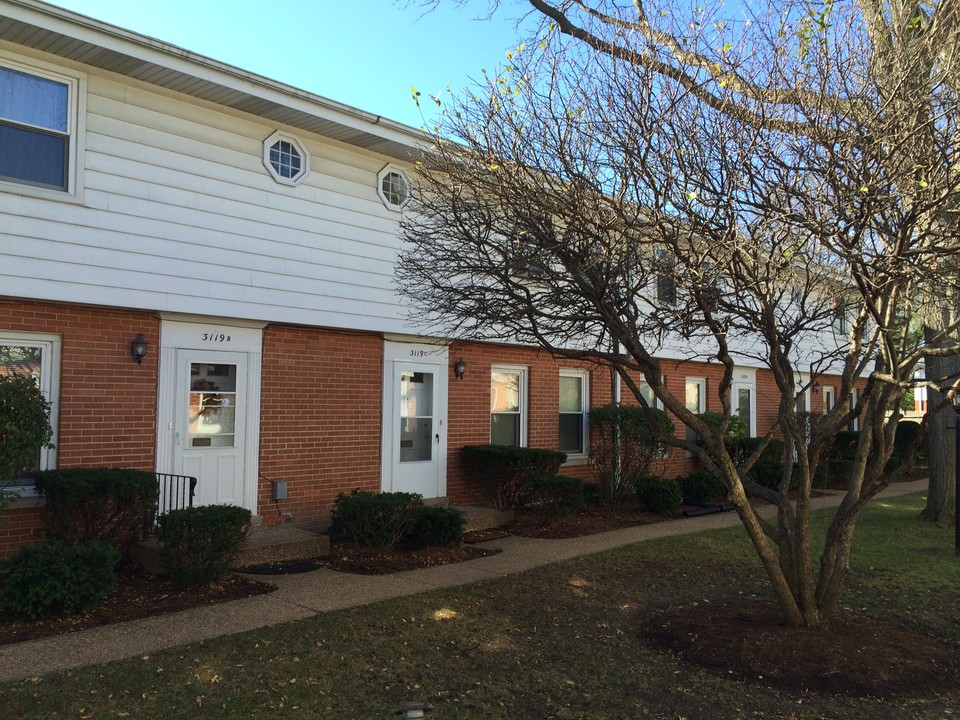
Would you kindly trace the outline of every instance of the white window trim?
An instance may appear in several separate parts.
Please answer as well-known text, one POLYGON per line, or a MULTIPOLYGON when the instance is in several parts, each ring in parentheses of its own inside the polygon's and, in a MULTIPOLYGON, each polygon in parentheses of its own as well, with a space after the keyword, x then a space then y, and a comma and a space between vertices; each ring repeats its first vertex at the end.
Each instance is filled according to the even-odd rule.
MULTIPOLYGON (((61 337, 57 335, 23 332, 0 331, 0 345, 23 345, 43 348, 40 387, 41 391, 50 404, 50 424, 53 432, 50 440, 54 447, 41 449, 40 458, 40 470, 55 469, 57 466, 57 436, 58 432, 60 373, 61 337)), ((22 498, 36 498, 37 494, 35 487, 30 485, 8 487, 22 498)))
MULTIPOLYGON (((520 430, 519 447, 528 447, 528 381, 529 369, 525 366, 501 365, 492 365, 490 372, 491 381, 493 373, 499 372, 519 374, 519 389, 520 395, 519 402, 520 430)), ((491 409, 488 413, 488 425, 493 414, 491 409)), ((488 433, 488 434, 492 443, 492 433, 488 433)))
POLYGON ((739 417, 739 390, 744 389, 749 390, 750 394, 750 423, 747 429, 747 437, 756 437, 757 433, 757 394, 756 371, 750 369, 736 368, 735 371, 737 378, 732 384, 731 389, 731 403, 736 409, 736 413, 739 417))
POLYGON ((277 183, 295 187, 302 183, 310 173, 310 154, 299 139, 292 135, 281 131, 276 131, 263 141, 263 150, 262 161, 269 174, 277 183), (270 158, 271 148, 279 142, 286 142, 295 147, 300 154, 302 164, 298 174, 289 178, 282 175, 274 168, 270 158))
MULTIPOLYGON (((589 453, 589 423, 588 414, 590 407, 590 372, 582 370, 569 369, 560 369, 559 373, 560 377, 573 377, 581 379, 581 404, 583 448, 581 452, 567 452, 567 463, 577 464, 577 461, 585 461, 589 453)), ((558 415, 576 413, 566 413, 558 412, 558 415)))
POLYGON ((11 180, 0 180, 0 191, 22 195, 69 202, 82 202, 85 148, 86 84, 86 74, 67 71, 62 68, 38 60, 28 59, 0 51, 0 65, 14 70, 59 82, 68 85, 68 120, 67 187, 63 190, 41 187, 11 180))
POLYGON ((835 406, 836 400, 835 390, 833 386, 823 386, 823 410, 826 414, 835 406), (828 395, 830 399, 829 404, 827 401, 828 395))
MULTIPOLYGON (((707 407, 706 388, 706 377, 689 376, 685 378, 684 391, 684 404, 686 407, 686 389, 689 384, 696 383, 699 385, 699 408, 695 411, 691 411, 697 414, 701 414, 706 411, 707 407)), ((687 426, 686 431, 686 438, 688 441, 695 436, 691 429, 687 426)), ((685 453, 687 457, 692 457, 693 453, 687 449, 685 453)))
MULTIPOLYGON (((852 411, 856 406, 859 399, 858 390, 855 388, 851 388, 849 400, 849 409, 852 411)), ((856 432, 860 430, 859 416, 855 416, 849 421, 848 430, 856 432)))
POLYGON ((413 186, 406 171, 396 165, 388 164, 381 169, 378 174, 376 187, 378 196, 386 208, 398 212, 403 210, 410 202, 413 196, 413 186), (385 177, 391 173, 395 173, 401 176, 406 184, 409 193, 405 200, 398 204, 391 202, 383 192, 383 181, 385 177))

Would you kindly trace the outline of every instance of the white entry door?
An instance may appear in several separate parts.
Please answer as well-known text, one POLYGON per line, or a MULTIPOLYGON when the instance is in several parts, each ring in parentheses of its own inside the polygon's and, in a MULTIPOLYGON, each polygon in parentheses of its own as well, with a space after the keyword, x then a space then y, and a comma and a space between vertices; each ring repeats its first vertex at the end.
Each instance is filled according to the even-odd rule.
POLYGON ((177 351, 177 387, 174 454, 175 473, 197 477, 198 481, 194 505, 226 504, 244 506, 244 475, 247 369, 247 353, 181 349, 177 351))
POLYGON ((448 368, 446 347, 426 344, 386 342, 385 346, 383 406, 382 487, 384 491, 420 493, 424 498, 445 497, 446 491, 446 406, 448 368))

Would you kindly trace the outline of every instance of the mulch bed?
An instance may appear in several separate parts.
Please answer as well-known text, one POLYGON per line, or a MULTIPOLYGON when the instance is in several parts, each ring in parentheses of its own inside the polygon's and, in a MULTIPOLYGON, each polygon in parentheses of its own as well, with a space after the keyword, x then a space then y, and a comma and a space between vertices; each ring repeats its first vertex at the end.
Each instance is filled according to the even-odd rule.
POLYGON ((468 544, 457 547, 431 547, 416 549, 398 548, 380 551, 359 547, 346 541, 331 541, 330 556, 316 559, 319 565, 341 572, 372 575, 385 574, 464 561, 495 554, 501 551, 476 547, 468 544))
POLYGON ((913 630, 875 619, 841 613, 828 630, 790 629, 785 625, 781 611, 775 604, 761 601, 731 601, 727 602, 703 602, 664 610, 644 620, 639 631, 647 641, 678 656, 687 663, 704 668, 722 677, 798 693, 885 698, 922 695, 956 686, 959 660, 955 646, 913 630))
POLYGON ((237 576, 229 576, 217 584, 201 588, 177 590, 168 580, 136 568, 121 568, 116 586, 111 590, 101 607, 78 618, 48 619, 34 622, 15 618, 7 614, 0 615, 0 645, 34 639, 109 624, 169 613, 191 608, 255 596, 275 591, 276 586, 237 576))
POLYGON ((663 515, 648 512, 640 504, 630 504, 613 512, 601 506, 589 505, 575 512, 550 519, 545 527, 540 513, 528 510, 517 511, 512 521, 498 530, 504 533, 527 537, 556 539, 578 537, 632 526, 656 523, 680 518, 680 511, 671 514, 663 515))

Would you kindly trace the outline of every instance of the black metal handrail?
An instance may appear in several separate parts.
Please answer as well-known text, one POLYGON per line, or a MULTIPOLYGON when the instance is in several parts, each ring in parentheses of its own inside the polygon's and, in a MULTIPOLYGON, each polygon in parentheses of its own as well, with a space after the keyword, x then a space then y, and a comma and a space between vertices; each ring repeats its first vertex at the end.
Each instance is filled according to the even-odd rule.
POLYGON ((198 482, 197 477, 157 472, 157 493, 150 517, 144 525, 144 538, 149 537, 155 530, 159 517, 171 511, 188 507, 192 507, 198 482))

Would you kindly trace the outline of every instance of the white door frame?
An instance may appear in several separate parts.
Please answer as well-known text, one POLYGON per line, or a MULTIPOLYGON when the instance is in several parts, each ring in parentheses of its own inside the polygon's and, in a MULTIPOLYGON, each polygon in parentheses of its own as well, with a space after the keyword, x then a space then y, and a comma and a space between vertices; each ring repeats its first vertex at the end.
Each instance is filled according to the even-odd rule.
POLYGON ((747 433, 748 437, 755 437, 757 433, 757 394, 756 369, 738 367, 734 369, 734 379, 731 388, 731 409, 735 414, 739 408, 739 389, 748 389, 750 392, 750 423, 747 429, 747 433))
POLYGON ((399 428, 397 424, 399 390, 395 385, 397 369, 405 364, 428 367, 434 372, 436 405, 437 409, 435 433, 440 436, 436 444, 437 460, 437 480, 435 494, 431 495, 424 493, 425 498, 434 497, 441 498, 446 496, 447 456, 447 428, 449 364, 448 347, 412 339, 408 341, 384 341, 384 353, 382 387, 381 470, 381 491, 394 492, 394 468, 398 460, 398 443, 394 441, 399 437, 399 428))
POLYGON ((185 319, 177 315, 173 320, 162 316, 159 358, 156 472, 175 474, 175 463, 178 398, 178 350, 196 350, 209 352, 213 358, 217 352, 246 353, 245 408, 243 490, 242 506, 256 514, 259 461, 261 378, 262 366, 262 324, 233 325, 216 318, 197 318, 185 319))

